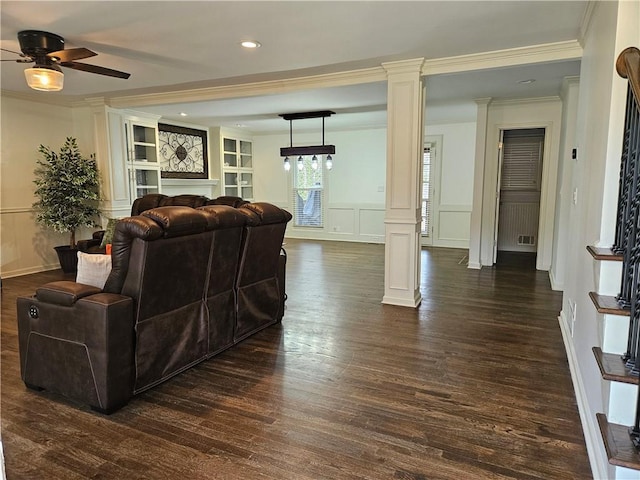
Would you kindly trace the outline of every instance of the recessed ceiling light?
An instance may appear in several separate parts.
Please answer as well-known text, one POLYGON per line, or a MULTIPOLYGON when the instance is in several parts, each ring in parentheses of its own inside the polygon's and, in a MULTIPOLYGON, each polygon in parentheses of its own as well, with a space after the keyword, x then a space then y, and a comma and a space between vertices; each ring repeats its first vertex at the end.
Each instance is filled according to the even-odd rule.
POLYGON ((247 41, 243 41, 241 42, 241 46, 248 49, 252 49, 259 48, 261 45, 262 44, 256 41, 249 40, 247 41))
POLYGON ((234 127, 242 128, 246 128, 246 125, 244 124, 238 123, 234 125, 236 126, 234 127))
POLYGON ((185 117, 188 116, 188 114, 184 112, 180 112, 180 116, 181 116, 185 117))
POLYGON ((533 83, 537 80, 533 79, 525 79, 527 80, 522 80, 517 83, 521 84, 525 84, 524 85, 533 83))

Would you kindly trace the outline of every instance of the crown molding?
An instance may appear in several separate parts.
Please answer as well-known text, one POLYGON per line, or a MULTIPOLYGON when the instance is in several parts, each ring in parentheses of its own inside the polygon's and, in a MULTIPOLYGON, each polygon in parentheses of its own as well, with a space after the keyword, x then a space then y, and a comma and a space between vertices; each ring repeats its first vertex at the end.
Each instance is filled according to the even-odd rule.
MULTIPOLYGON (((384 62, 380 66, 348 71, 222 86, 194 88, 175 91, 115 96, 110 98, 88 97, 82 99, 47 95, 1 91, 2 96, 60 106, 75 107, 89 105, 93 106, 103 101, 105 106, 121 109, 167 104, 183 103, 232 98, 258 96, 319 88, 335 87, 387 81, 389 74, 414 73, 419 72, 423 75, 430 75, 496 68, 534 63, 578 59, 582 57, 583 49, 577 40, 539 45, 435 59, 417 58, 392 62, 384 62)), ((594 8, 591 2, 587 9, 590 13, 594 8)))
POLYGON ((580 59, 584 50, 576 40, 539 45, 523 47, 465 55, 430 60, 426 60, 422 71, 423 75, 431 75, 496 68, 527 64, 555 61, 580 59))
POLYGON ((546 97, 534 97, 528 98, 506 99, 494 100, 491 102, 491 106, 504 105, 518 105, 522 104, 543 103, 552 103, 561 101, 561 98, 558 96, 548 96, 546 97))
POLYGON ((567 76, 569 77, 564 77, 563 81, 563 85, 579 85, 580 81, 580 77, 578 76, 567 76))
POLYGON ((382 66, 387 74, 387 75, 398 74, 415 73, 422 74, 422 69, 425 63, 425 58, 416 58, 414 59, 403 60, 399 61, 387 62, 382 63, 382 66))
POLYGON ((480 98, 473 99, 475 103, 480 106, 483 105, 488 105, 492 102, 493 98, 491 97, 480 97, 480 98))
POLYGON ((335 87, 367 83, 386 81, 387 77, 385 70, 381 66, 357 70, 293 78, 223 86, 188 89, 180 91, 113 97, 109 101, 109 105, 115 108, 126 108, 153 105, 203 101, 231 98, 257 96, 290 92, 292 91, 319 88, 335 87))
POLYGON ((74 101, 71 100, 66 97, 53 95, 49 93, 29 93, 4 90, 0 90, 0 96, 3 98, 11 98, 19 100, 35 102, 42 104, 47 104, 55 106, 70 107, 76 106, 74 101))
POLYGON ((586 35, 588 31, 596 8, 597 2, 595 1, 589 1, 586 8, 581 21, 579 32, 579 37, 578 39, 583 46, 584 44, 584 40, 586 35))

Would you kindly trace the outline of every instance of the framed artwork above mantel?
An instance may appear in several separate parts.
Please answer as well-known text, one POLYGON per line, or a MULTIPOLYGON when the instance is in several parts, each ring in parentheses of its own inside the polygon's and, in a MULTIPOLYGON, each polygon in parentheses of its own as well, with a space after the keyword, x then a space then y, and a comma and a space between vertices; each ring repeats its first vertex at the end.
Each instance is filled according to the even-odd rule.
POLYGON ((208 179, 207 131, 159 123, 158 128, 159 160, 162 178, 208 179))

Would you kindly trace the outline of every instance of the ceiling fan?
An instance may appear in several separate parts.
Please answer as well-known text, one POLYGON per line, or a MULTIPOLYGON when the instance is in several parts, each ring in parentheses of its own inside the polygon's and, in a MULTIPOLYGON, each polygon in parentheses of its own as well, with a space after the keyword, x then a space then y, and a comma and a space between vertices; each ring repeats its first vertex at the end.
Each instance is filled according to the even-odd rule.
POLYGON ((78 48, 64 49, 64 38, 56 34, 37 30, 25 30, 18 32, 18 40, 20 45, 21 53, 1 48, 2 50, 17 54, 20 58, 13 60, 1 60, 5 61, 14 61, 20 63, 35 63, 34 67, 25 69, 25 75, 28 85, 35 90, 48 91, 62 91, 64 76, 60 67, 64 67, 97 74, 126 79, 130 77, 129 73, 124 72, 104 67, 78 62, 76 60, 92 57, 98 54, 86 48, 78 48))

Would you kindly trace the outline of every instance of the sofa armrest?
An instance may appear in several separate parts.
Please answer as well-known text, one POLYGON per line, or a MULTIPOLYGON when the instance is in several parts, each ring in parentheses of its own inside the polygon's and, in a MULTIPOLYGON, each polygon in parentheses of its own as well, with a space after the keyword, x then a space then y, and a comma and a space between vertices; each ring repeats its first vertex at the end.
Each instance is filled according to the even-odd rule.
POLYGON ((37 294, 31 297, 21 297, 17 298, 18 328, 21 374, 23 381, 29 386, 58 393, 89 405, 96 410, 108 413, 126 404, 133 394, 134 374, 134 349, 135 337, 133 307, 133 299, 122 295, 102 292, 94 287, 68 282, 54 282, 38 289, 37 294))
POLYGON ((40 287, 36 291, 36 297, 42 302, 65 306, 71 306, 78 300, 87 296, 96 294, 102 292, 99 288, 70 281, 58 281, 46 284, 40 287))

